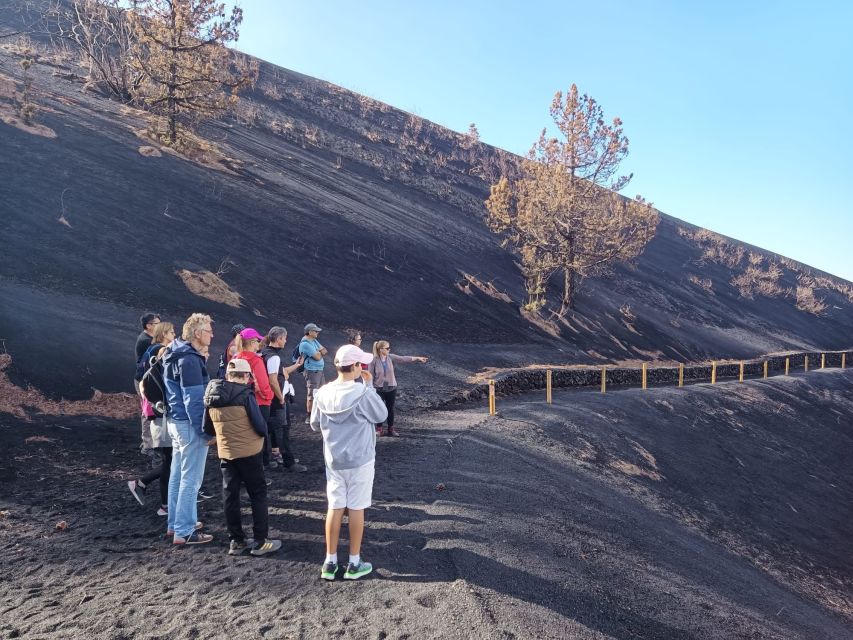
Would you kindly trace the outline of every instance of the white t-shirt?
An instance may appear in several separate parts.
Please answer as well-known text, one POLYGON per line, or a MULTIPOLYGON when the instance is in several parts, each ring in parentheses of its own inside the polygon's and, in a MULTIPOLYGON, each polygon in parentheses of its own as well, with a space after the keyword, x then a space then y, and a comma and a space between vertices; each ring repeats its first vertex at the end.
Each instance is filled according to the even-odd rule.
MULTIPOLYGON (((267 370, 268 374, 277 376, 279 373, 279 367, 283 368, 280 357, 277 355, 272 355, 267 362, 267 370)), ((295 391, 292 385, 286 379, 281 389, 283 395, 290 395, 295 396, 295 391)))

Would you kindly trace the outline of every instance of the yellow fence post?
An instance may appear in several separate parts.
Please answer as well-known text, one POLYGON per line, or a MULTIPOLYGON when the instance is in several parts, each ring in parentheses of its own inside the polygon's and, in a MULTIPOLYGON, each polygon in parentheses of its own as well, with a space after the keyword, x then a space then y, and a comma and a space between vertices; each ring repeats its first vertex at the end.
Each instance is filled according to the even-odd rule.
POLYGON ((804 358, 804 371, 808 372, 808 355, 805 355, 804 358))
POLYGON ((495 380, 489 380, 489 416, 496 416, 495 386, 495 380))
POLYGON ((740 363, 739 378, 739 382, 743 383, 744 379, 744 363, 742 360, 740 363))
POLYGON ((546 400, 548 404, 552 404, 552 372, 549 368, 546 372, 546 400))
POLYGON ((606 368, 607 367, 603 366, 601 372, 601 392, 602 394, 606 393, 606 368))
POLYGON ((647 363, 642 363, 642 388, 643 390, 647 389, 647 363))
POLYGON ((844 369, 846 364, 846 353, 842 353, 841 364, 841 368, 844 369))
POLYGON ((684 379, 684 365, 683 363, 679 363, 679 376, 678 385, 679 387, 683 387, 684 379))
POLYGON ((712 361, 711 378, 711 384, 716 384, 716 361, 712 361))
POLYGON ((825 367, 825 354, 823 353, 821 353, 821 367, 819 368, 824 369, 825 367))
POLYGON ((764 361, 763 372, 763 377, 766 379, 768 376, 768 361, 766 360, 764 361))
POLYGON ((785 374, 786 376, 789 375, 790 359, 789 357, 786 357, 785 362, 785 374))

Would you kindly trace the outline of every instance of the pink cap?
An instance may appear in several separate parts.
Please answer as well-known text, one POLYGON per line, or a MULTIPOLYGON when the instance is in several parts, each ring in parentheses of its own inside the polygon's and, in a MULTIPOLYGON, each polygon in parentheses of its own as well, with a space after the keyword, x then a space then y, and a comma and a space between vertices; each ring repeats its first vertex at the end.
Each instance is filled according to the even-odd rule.
POLYGON ((255 339, 262 340, 263 336, 256 331, 255 329, 251 328, 247 328, 242 330, 239 334, 242 340, 248 340, 255 339))
POLYGON ((347 344, 339 348, 335 356, 334 363, 338 366, 346 366, 357 363, 362 364, 369 364, 373 359, 373 355, 365 352, 354 345, 347 344))

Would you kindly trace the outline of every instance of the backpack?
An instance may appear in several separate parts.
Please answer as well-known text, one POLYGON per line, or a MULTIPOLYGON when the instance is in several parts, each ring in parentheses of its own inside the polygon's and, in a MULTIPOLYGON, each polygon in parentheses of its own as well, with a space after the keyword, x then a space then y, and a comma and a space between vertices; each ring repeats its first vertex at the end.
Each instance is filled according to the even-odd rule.
POLYGON ((153 409, 158 416, 164 415, 168 409, 168 404, 165 391, 165 385, 163 377, 163 373, 162 358, 158 358, 156 354, 153 354, 148 358, 143 357, 148 366, 141 379, 142 394, 151 405, 153 409))
MULTIPOLYGON (((291 356, 292 363, 296 363, 302 355, 299 350, 301 343, 301 341, 294 349, 291 356)), ((303 359, 303 363, 297 368, 296 372, 302 373, 305 369, 305 362, 303 359)))

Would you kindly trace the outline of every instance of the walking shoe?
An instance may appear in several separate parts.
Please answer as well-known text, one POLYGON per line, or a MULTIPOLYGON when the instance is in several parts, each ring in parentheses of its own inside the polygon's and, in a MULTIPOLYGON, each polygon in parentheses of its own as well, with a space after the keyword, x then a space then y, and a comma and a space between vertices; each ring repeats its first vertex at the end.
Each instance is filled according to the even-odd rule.
POLYGON ((279 463, 276 459, 272 459, 269 464, 268 467, 271 469, 276 469, 279 467, 279 463))
POLYGON ((386 433, 387 436, 396 437, 400 437, 400 435, 398 432, 397 433, 393 427, 389 427, 386 433))
POLYGON ((373 566, 369 563, 361 561, 358 565, 350 563, 344 575, 344 579, 353 580, 357 579, 372 572, 373 566))
POLYGON ((308 416, 306 416, 305 423, 310 425, 310 415, 308 416))
POLYGON ((205 500, 210 499, 214 496, 211 494, 209 494, 201 490, 199 490, 197 500, 199 502, 205 500))
POLYGON ((282 544, 280 540, 267 539, 265 540, 256 542, 249 552, 253 556, 260 556, 277 551, 281 548, 282 544))
POLYGON ((139 504, 144 506, 144 499, 145 488, 136 480, 132 480, 127 482, 128 487, 130 491, 139 504))
POLYGON ((326 562, 323 566, 321 570, 321 579, 332 581, 334 581, 338 570, 338 564, 331 562, 326 562))
POLYGON ((161 505, 158 509, 156 513, 159 516, 166 516, 168 515, 168 511, 167 506, 163 505, 161 505))
POLYGON ((265 481, 266 486, 268 487, 272 485, 272 481, 270 478, 266 478, 265 481))
POLYGON ((236 556, 243 554, 247 550, 254 545, 254 539, 250 538, 249 540, 231 540, 227 554, 229 555, 236 556))
POLYGON ((307 466, 303 465, 296 462, 288 467, 284 467, 284 470, 291 472, 295 472, 299 473, 307 471, 307 466))
POLYGON ((179 545, 204 544, 211 542, 213 538, 212 535, 200 533, 197 531, 193 531, 189 536, 185 537, 175 536, 173 539, 173 545, 179 545))
MULTIPOLYGON (((200 521, 196 522, 195 530, 200 530, 204 527, 204 523, 200 521)), ((167 530, 166 534, 164 534, 165 539, 166 538, 175 536, 174 535, 174 531, 172 530, 167 530)))

